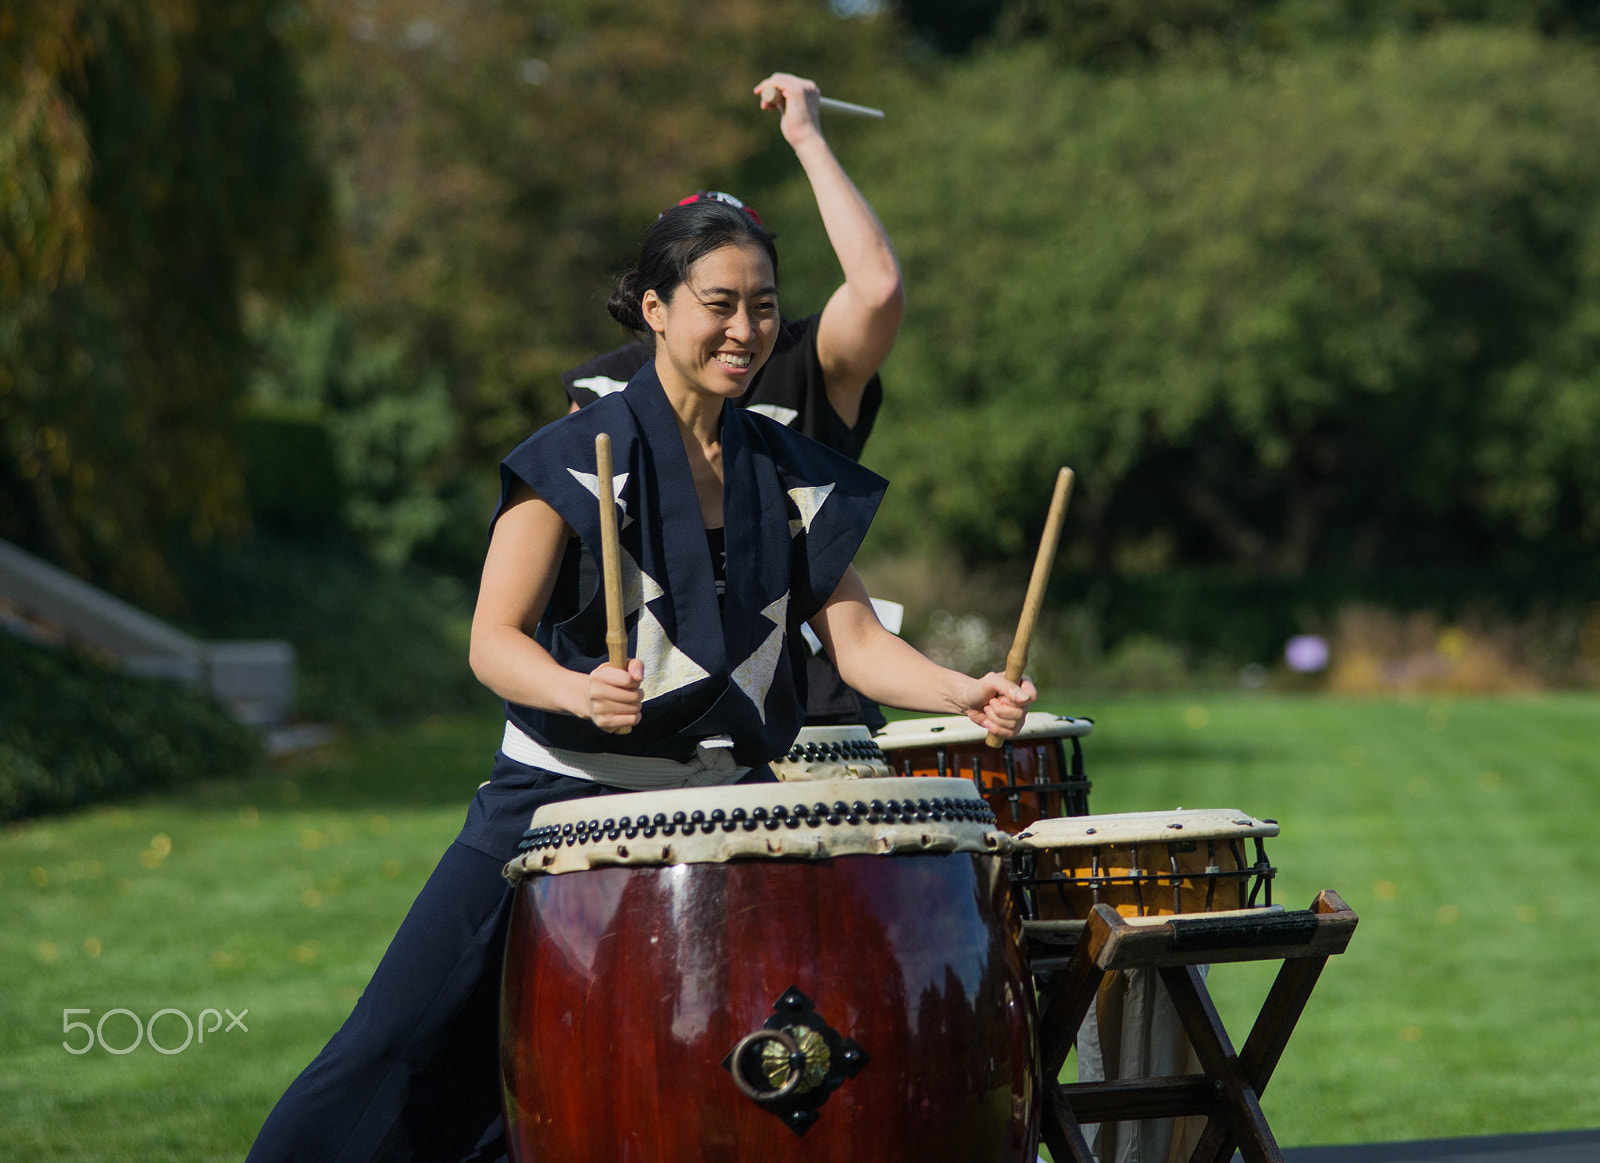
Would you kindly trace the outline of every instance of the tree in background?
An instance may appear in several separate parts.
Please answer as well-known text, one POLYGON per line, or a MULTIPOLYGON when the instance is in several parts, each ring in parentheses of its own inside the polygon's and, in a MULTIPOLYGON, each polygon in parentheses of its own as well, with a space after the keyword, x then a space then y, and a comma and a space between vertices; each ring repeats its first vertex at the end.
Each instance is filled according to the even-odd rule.
POLYGON ((1075 463, 1087 559, 1103 569, 1222 564, 1283 577, 1340 565, 1581 560, 1600 536, 1593 441, 1597 419, 1596 69, 1583 47, 1598 6, 1577 0, 1337 0, 1019 0, 918 5, 913 24, 993 12, 966 59, 917 53, 895 20, 841 18, 890 6, 804 0, 554 0, 537 8, 499 0, 67 0, 15 0, 0 18, 0 523, 0 531, 135 596, 161 588, 171 547, 245 528, 244 463, 279 494, 254 515, 292 535, 354 532, 375 556, 475 572, 501 454, 565 407, 558 372, 621 339, 603 309, 609 273, 627 266, 641 231, 661 208, 697 187, 730 188, 758 204, 783 237, 786 309, 816 308, 837 277, 802 175, 748 87, 773 65, 817 76, 826 92, 889 108, 887 123, 827 128, 903 252, 910 307, 872 460, 895 480, 876 545, 929 545, 975 558, 1025 556, 1053 466, 1075 463), (298 296, 330 257, 337 276, 298 296))
POLYGON ((870 458, 895 481, 883 519, 888 543, 946 545, 975 558, 1024 554, 1055 464, 1079 466, 1076 518, 1100 568, 1213 563, 1285 577, 1325 568, 1583 559, 1600 544, 1600 471, 1591 451, 1600 433, 1597 250, 1600 245, 1600 70, 1585 47, 1498 28, 1323 45, 1251 72, 1197 63, 1109 78, 1052 67, 1046 43, 992 50, 950 71, 936 91, 889 97, 901 120, 866 174, 907 268, 910 314, 889 370, 892 398, 870 458))
POLYGON ((0 17, 0 173, 6 259, 0 261, 0 481, 9 501, 0 511, 0 531, 125 592, 170 605, 174 600, 167 558, 174 546, 240 531, 247 523, 234 421, 250 351, 241 326, 241 299, 247 292, 283 296, 304 285, 326 245, 326 191, 306 147, 306 110, 294 62, 276 28, 289 6, 279 0, 241 0, 221 5, 189 0, 26 0, 0 17))
POLYGON ((1049 44, 1058 63, 1104 72, 1143 67, 1178 58, 1200 58, 1246 64, 1265 55, 1297 51, 1331 40, 1434 31, 1449 25, 1476 24, 1520 29, 1555 36, 1600 34, 1600 5, 1593 0, 899 0, 893 5, 924 41, 946 54, 962 55, 984 42, 1007 44, 1036 40, 1049 44))
MULTIPOLYGON (((529 432, 566 410, 560 372, 624 340, 604 310, 609 276, 629 265, 646 225, 664 208, 695 189, 733 187, 754 201, 797 169, 771 118, 760 115, 750 87, 774 66, 810 74, 865 101, 872 98, 872 63, 883 57, 887 23, 840 19, 818 0, 715 0, 690 6, 671 0, 561 0, 536 6, 473 0, 462 2, 318 0, 296 32, 318 111, 319 150, 336 183, 343 278, 331 309, 346 340, 338 359, 373 364, 367 352, 385 352, 384 391, 350 392, 355 375, 336 363, 302 383, 299 400, 315 397, 335 435, 350 480, 345 512, 367 540, 397 561, 417 549, 433 563, 475 574, 497 482, 492 465, 529 432), (428 442, 442 398, 460 426, 452 440, 428 442), (414 486, 396 508, 394 474, 411 475, 414 486), (368 419, 378 408, 399 409, 391 427, 368 419), (374 442, 374 424, 393 439, 374 442)), ((281 325, 264 316, 260 328, 274 366, 310 365, 285 347, 317 342, 317 329, 303 321, 281 325)), ((271 413, 286 396, 277 374, 256 394, 258 408, 271 413)))

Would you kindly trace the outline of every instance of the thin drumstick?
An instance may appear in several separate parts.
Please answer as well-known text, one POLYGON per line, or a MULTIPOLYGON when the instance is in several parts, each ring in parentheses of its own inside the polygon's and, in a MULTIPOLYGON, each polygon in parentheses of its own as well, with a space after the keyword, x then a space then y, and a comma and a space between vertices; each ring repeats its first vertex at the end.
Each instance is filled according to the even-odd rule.
MULTIPOLYGON (((1008 655, 1005 673, 1008 681, 1014 685, 1022 680, 1032 638, 1059 540, 1062 524, 1074 480, 1071 468, 1062 467, 1058 473, 1045 525, 1012 647, 1008 655)), ((985 739, 990 748, 1000 748, 1005 740, 990 732, 985 739)))
MULTIPOLYGON (((819 96, 818 101, 821 110, 864 119, 882 120, 886 117, 883 110, 823 96, 819 96)), ((780 95, 779 91, 774 86, 768 86, 761 91, 761 100, 770 106, 776 104, 780 95)))
POLYGON ((826 97, 819 97, 819 105, 821 109, 844 115, 865 119, 880 120, 886 118, 883 110, 826 97))
MULTIPOLYGON (((627 666, 627 646, 621 574, 619 534, 613 485, 611 440, 607 433, 599 433, 595 439, 599 512, 601 529, 602 571, 605 594, 607 625, 606 640, 610 666, 625 670, 627 666)), ((631 728, 623 726, 610 733, 627 734, 631 728)))

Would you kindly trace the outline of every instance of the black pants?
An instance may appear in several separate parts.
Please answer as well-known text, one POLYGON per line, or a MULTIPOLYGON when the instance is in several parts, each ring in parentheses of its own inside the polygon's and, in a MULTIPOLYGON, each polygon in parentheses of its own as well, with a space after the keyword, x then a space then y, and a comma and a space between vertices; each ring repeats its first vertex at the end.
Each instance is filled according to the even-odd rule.
POLYGON ((461 836, 444 854, 399 929, 348 1020, 276 1103, 248 1156, 250 1163, 320 1163, 324 1161, 416 1160, 437 1163, 505 1159, 506 1148, 501 1111, 498 1054, 500 983, 512 889, 501 873, 534 809, 540 804, 604 793, 612 788, 522 767, 500 757, 490 784, 480 791, 461 836))
MULTIPOLYGON (((514 891, 501 874, 535 809, 542 804, 614 792, 614 788, 531 769, 499 756, 491 782, 476 796, 461 836, 446 851, 406 917, 349 1018, 275 1105, 248 1156, 249 1163, 366 1163, 373 1160, 463 1163, 506 1159, 499 1072, 499 1003, 505 941, 514 891)), ((770 768, 751 771, 743 782, 771 782, 770 768)))

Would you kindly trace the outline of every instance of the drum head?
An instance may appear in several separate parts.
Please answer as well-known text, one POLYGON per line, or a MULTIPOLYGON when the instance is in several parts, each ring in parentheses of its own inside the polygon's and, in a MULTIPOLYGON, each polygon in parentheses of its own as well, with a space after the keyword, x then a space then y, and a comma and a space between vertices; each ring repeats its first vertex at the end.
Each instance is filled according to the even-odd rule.
POLYGON ((1174 811, 1094 815, 1039 819, 1015 837, 1024 847, 1039 850, 1110 845, 1165 843, 1187 839, 1231 839, 1278 836, 1277 822, 1258 819, 1233 809, 1179 809, 1174 811))
MULTIPOLYGON (((984 744, 988 732, 963 716, 940 716, 900 720, 888 723, 874 738, 879 747, 886 751, 925 747, 984 744)), ((1088 736, 1092 732, 1092 720, 1041 712, 1028 712, 1021 729, 1011 742, 1016 743, 1033 740, 1088 736)))
POLYGON ((523 853, 506 866, 505 875, 515 883, 531 875, 583 871, 595 867, 717 863, 738 859, 826 859, 848 855, 903 855, 963 852, 999 855, 1015 850, 1010 837, 997 830, 993 811, 968 780, 892 778, 737 785, 593 797, 539 807, 522 842, 523 853))

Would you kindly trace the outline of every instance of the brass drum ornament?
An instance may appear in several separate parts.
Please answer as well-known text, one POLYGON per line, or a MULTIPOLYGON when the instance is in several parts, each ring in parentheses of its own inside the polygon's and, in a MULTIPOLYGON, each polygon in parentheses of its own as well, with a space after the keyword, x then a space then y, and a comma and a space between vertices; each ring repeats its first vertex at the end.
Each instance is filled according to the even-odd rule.
POLYGON ((774 1094, 791 1088, 798 1094, 806 1094, 812 1091, 826 1078, 831 1062, 831 1054, 823 1036, 808 1027, 790 1027, 782 1029, 795 1042, 796 1050, 788 1052, 771 1042, 764 1045, 760 1060, 760 1067, 774 1094))
POLYGON ((959 1159, 976 1163, 1034 1163, 1037 1143, 1038 1088, 1034 995, 1008 870, 1016 841, 997 828, 990 808, 967 780, 851 779, 598 796, 541 807, 506 874, 517 886, 508 936, 502 1003, 502 1080, 511 1157, 519 1161, 717 1163, 959 1159))

